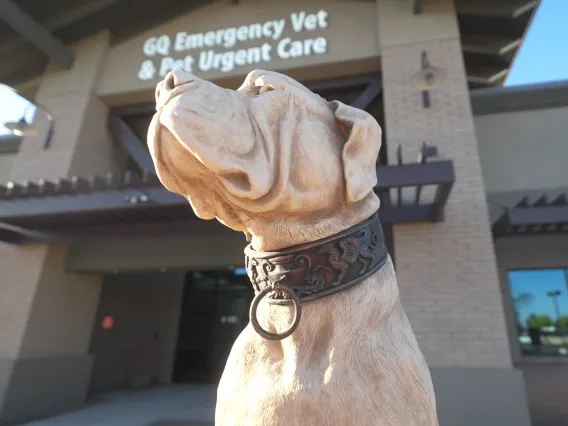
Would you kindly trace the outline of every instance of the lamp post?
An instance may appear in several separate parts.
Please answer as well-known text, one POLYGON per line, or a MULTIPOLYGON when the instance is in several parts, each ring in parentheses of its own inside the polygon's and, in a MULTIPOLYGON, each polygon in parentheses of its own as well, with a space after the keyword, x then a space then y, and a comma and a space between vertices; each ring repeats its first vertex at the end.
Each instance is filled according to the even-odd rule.
POLYGON ((4 123, 4 125, 9 131, 15 135, 23 137, 26 136, 33 136, 37 135, 37 128, 26 120, 26 114, 32 105, 44 112, 48 120, 48 128, 44 143, 44 149, 48 148, 51 142, 55 129, 55 120, 53 115, 49 109, 43 105, 32 101, 24 97, 11 87, 1 83, 0 85, 7 88, 20 96, 30 103, 29 104, 24 111, 20 120, 11 122, 4 123))
POLYGON ((568 268, 565 268, 564 270, 565 280, 566 289, 568 292, 568 268))
MULTIPOLYGON (((560 311, 558 303, 558 297, 560 296, 561 292, 560 290, 555 290, 547 292, 547 296, 551 297, 553 301, 554 304, 557 321, 559 324, 560 315, 560 311)), ((560 353, 563 355, 567 355, 563 352, 567 350, 565 349, 567 348, 561 348, 562 352, 560 353)), ((566 343, 566 338, 567 336, 565 335, 563 341, 564 339, 564 343, 566 343)))
POLYGON ((556 319, 558 320, 560 317, 560 312, 558 302, 558 298, 561 294, 560 290, 555 290, 547 292, 547 296, 551 297, 552 298, 555 309, 556 319))

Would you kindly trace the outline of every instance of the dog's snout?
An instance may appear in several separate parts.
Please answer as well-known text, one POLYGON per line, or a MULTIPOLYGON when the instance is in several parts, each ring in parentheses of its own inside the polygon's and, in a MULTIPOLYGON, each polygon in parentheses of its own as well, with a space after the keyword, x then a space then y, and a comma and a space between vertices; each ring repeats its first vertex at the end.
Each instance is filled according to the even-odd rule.
POLYGON ((173 71, 168 73, 164 79, 157 85, 155 94, 156 96, 157 109, 164 107, 167 102, 176 96, 196 86, 200 79, 194 75, 190 73, 182 71, 173 71))
POLYGON ((166 89, 172 90, 177 87, 181 85, 191 83, 197 81, 198 79, 196 76, 188 72, 180 71, 172 71, 167 74, 164 80, 164 85, 166 89))

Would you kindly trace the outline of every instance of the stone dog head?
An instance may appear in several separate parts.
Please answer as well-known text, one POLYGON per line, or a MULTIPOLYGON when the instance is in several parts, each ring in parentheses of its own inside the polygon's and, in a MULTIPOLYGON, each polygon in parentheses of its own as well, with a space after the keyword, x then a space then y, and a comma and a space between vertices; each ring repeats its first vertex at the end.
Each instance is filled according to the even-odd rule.
MULTIPOLYGON (((157 111, 152 120, 148 134, 148 143, 159 178, 166 188, 187 198, 197 216, 203 219, 217 219, 232 229, 244 232, 249 237, 262 239, 267 232, 294 233, 293 225, 320 229, 323 222, 333 222, 335 216, 346 213, 348 217, 363 220, 378 208, 378 199, 373 191, 376 181, 376 162, 381 142, 381 130, 375 119, 367 113, 336 101, 328 102, 291 78, 274 72, 255 70, 249 74, 238 91, 228 90, 184 72, 176 71, 169 74, 156 88, 157 111)), ((322 235, 329 232, 321 228, 322 235)))

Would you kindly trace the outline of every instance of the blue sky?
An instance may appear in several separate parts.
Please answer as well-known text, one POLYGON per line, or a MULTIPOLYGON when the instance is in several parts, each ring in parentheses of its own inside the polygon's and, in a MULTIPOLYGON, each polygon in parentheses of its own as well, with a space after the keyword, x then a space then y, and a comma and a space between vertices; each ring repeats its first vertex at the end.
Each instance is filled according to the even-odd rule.
MULTIPOLYGON (((543 0, 516 60, 506 84, 508 86, 530 84, 568 79, 568 56, 564 48, 568 43, 568 27, 565 23, 568 12, 568 0, 543 0)), ((26 106, 26 102, 5 88, 0 86, 0 123, 11 121, 19 120, 26 106)), ((0 134, 6 134, 7 130, 0 124, 0 134)), ((27 116, 33 115, 33 108, 29 109, 27 116)))
POLYGON ((506 83, 507 86, 512 86, 543 82, 555 81, 568 79, 568 55, 565 48, 568 42, 568 26, 565 21, 568 16, 568 0, 543 0, 540 7, 535 16, 506 83))

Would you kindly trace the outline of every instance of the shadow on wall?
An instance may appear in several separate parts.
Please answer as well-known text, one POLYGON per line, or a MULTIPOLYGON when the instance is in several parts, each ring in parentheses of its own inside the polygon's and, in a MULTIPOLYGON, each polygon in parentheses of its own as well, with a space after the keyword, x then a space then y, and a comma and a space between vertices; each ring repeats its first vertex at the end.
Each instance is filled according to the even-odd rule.
POLYGON ((524 373, 525 380, 531 415, 533 426, 568 426, 568 406, 567 402, 568 388, 568 364, 552 363, 541 364, 535 363, 524 363, 518 366, 524 373))
POLYGON ((170 382, 176 339, 181 297, 183 292, 184 273, 147 272, 145 273, 122 273, 105 276, 103 287, 92 336, 90 353, 95 357, 91 378, 90 391, 97 392, 130 387, 139 387, 170 382), (112 326, 107 328, 103 325, 108 317, 112 317, 112 326))

